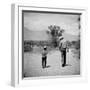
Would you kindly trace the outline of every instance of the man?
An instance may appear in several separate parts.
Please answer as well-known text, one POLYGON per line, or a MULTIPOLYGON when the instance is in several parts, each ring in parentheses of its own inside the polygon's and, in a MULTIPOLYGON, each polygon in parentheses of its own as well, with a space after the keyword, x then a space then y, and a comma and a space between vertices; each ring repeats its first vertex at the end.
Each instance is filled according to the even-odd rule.
POLYGON ((47 48, 48 47, 44 46, 42 54, 42 68, 45 68, 47 63, 47 55, 48 53, 47 48))
POLYGON ((59 45, 59 49, 61 52, 62 61, 61 59, 62 67, 66 66, 66 53, 68 48, 67 47, 67 43, 65 39, 64 39, 60 41, 59 45))

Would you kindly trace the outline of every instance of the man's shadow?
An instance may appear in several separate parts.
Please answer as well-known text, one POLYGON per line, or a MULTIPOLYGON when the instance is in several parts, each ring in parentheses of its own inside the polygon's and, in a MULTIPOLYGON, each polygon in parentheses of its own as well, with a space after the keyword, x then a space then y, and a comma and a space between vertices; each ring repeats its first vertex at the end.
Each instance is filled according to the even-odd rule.
POLYGON ((71 64, 67 64, 64 66, 73 66, 71 64))

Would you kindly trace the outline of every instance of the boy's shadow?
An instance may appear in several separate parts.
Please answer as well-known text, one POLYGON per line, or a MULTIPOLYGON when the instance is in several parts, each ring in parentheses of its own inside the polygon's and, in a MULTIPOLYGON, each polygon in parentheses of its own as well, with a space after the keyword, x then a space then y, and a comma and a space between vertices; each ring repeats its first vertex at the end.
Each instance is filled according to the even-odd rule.
POLYGON ((48 65, 44 68, 48 68, 52 66, 48 65))

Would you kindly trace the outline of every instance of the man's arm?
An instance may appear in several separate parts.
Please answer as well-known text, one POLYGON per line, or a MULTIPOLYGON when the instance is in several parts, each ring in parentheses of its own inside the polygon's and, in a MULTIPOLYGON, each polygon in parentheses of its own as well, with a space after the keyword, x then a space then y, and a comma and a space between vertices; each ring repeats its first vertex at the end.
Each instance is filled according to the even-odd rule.
POLYGON ((69 52, 69 48, 67 44, 66 45, 66 52, 69 52))
POLYGON ((62 43, 60 43, 59 45, 59 49, 60 51, 62 47, 62 43))

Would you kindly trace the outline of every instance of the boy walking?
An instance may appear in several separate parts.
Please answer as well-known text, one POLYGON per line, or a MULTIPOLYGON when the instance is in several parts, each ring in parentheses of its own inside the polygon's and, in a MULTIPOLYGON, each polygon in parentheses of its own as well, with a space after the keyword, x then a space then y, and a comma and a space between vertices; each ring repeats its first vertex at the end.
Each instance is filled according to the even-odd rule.
POLYGON ((48 47, 44 46, 42 54, 42 68, 45 68, 47 63, 47 55, 48 53, 47 48, 48 47))

